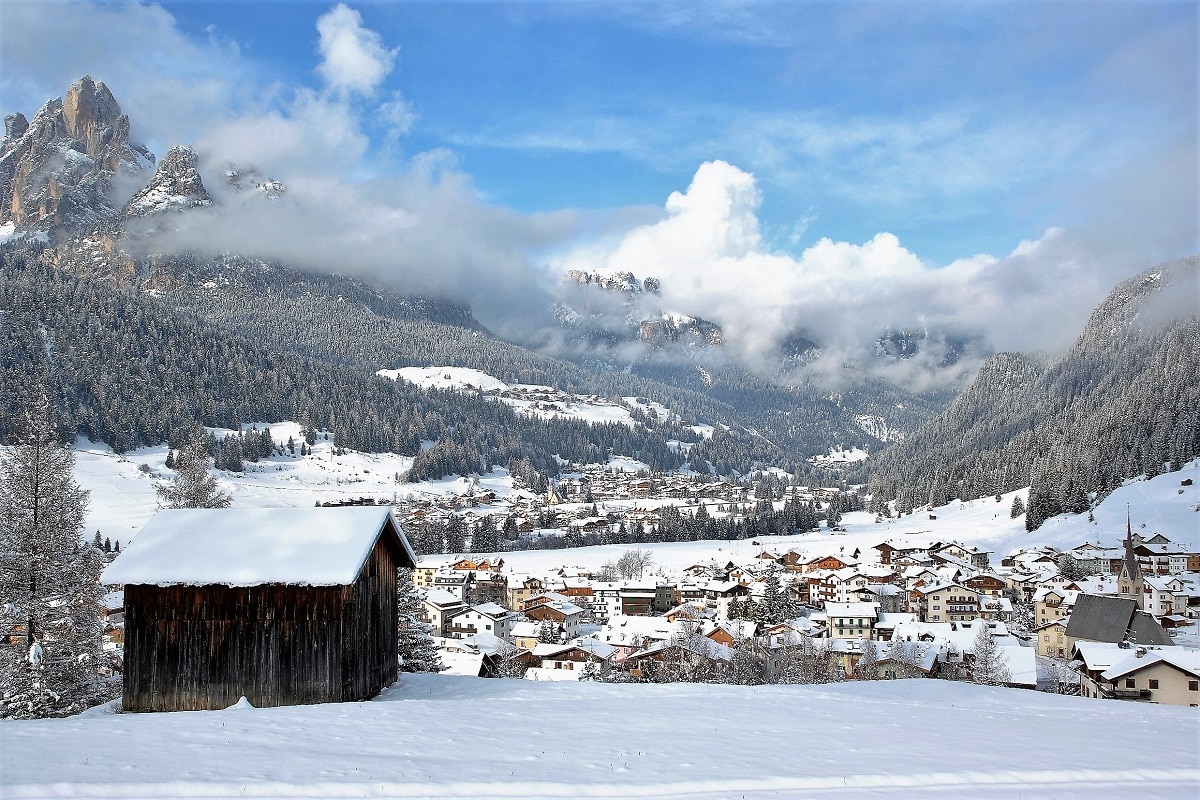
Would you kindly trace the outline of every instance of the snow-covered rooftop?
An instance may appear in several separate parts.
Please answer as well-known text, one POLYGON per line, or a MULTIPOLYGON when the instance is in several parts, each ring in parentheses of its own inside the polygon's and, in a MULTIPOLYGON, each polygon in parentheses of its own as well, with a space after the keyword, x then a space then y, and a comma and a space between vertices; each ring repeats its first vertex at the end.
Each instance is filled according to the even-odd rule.
POLYGON ((271 583, 320 586, 352 584, 389 520, 399 535, 399 541, 413 564, 417 560, 389 507, 240 509, 173 509, 158 512, 101 576, 105 584, 254 586, 271 583))

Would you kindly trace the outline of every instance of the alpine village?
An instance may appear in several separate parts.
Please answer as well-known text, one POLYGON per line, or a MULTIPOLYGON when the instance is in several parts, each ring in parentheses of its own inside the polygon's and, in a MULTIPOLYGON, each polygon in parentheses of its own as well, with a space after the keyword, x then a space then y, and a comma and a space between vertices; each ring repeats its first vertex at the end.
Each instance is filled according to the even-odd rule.
MULTIPOLYGON (((1200 786, 1200 257, 1129 265, 1059 350, 993 351, 985 340, 915 325, 874 330, 855 365, 835 341, 800 323, 765 356, 749 358, 736 328, 681 307, 669 272, 563 269, 543 308, 549 326, 524 337, 478 317, 460 292, 410 288, 348 265, 265 253, 248 230, 245 249, 202 241, 215 218, 293 216, 319 226, 288 175, 210 157, 204 147, 141 141, 112 84, 84 75, 38 109, 8 110, 0 150, 0 706, 0 796, 502 796, 825 797, 928 796, 1193 797, 1200 786), (920 364, 946 379, 933 387, 896 377, 920 364)), ((355 10, 338 4, 317 25, 349 25, 356 48, 378 43, 355 10)), ((699 202, 703 168, 666 209, 699 202)))

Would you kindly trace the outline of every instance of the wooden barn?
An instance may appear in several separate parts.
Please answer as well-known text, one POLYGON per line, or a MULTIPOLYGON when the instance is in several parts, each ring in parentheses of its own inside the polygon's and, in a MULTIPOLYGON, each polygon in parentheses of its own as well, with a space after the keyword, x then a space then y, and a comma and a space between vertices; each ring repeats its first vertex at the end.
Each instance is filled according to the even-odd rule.
POLYGON ((125 629, 123 708, 128 711, 225 709, 245 696, 255 707, 366 700, 397 680, 397 568, 415 566, 416 558, 389 506, 291 509, 185 509, 160 511, 103 574, 103 583, 124 585, 125 629))

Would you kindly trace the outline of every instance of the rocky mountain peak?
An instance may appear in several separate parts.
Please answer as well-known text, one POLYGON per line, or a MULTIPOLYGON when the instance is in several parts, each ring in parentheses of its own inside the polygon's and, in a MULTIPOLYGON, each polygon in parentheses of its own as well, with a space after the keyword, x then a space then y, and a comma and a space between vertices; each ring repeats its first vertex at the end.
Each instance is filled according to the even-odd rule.
POLYGON ((66 135, 84 144, 86 153, 94 158, 117 154, 107 152, 107 146, 116 138, 128 140, 129 121, 104 83, 95 83, 89 76, 85 76, 70 87, 62 102, 62 116, 66 135))
POLYGON ((145 147, 130 140, 130 122, 107 87, 85 76, 71 86, 65 96, 45 103, 30 122, 21 113, 6 116, 4 141, 0 145, 0 222, 13 222, 18 229, 47 231, 53 228, 76 228, 115 218, 119 211, 112 200, 112 178, 119 174, 138 175, 154 165, 154 157, 145 147))
POLYGON ((190 147, 177 145, 170 148, 160 162, 148 185, 137 192, 125 207, 126 217, 144 217, 170 210, 181 210, 212 205, 212 200, 199 173, 197 153, 190 147))
POLYGON ((29 125, 28 121, 24 115, 20 113, 16 113, 5 116, 5 130, 4 141, 16 139, 24 135, 29 125))

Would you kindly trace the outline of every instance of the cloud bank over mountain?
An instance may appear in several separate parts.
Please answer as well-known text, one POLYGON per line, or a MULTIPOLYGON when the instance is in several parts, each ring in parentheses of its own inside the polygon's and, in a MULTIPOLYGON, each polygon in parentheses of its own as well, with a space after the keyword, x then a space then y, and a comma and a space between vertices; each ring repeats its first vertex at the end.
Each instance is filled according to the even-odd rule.
POLYGON ((995 349, 1055 351, 1066 346, 1079 329, 1090 305, 1108 288, 1107 280, 1076 254, 1073 244, 1062 230, 1052 229, 1035 241, 1022 242, 1007 256, 978 255, 943 266, 926 264, 889 232, 881 232, 862 244, 822 239, 796 255, 771 249, 763 239, 757 214, 762 198, 753 175, 721 160, 702 163, 687 190, 669 195, 659 221, 635 227, 607 249, 586 245, 555 260, 560 269, 579 268, 608 273, 622 271, 661 279, 663 304, 672 310, 712 320, 724 328, 728 342, 752 360, 769 360, 788 336, 799 333, 822 345, 825 352, 818 369, 837 374, 845 363, 881 371, 909 383, 936 369, 943 352, 934 346, 917 359, 904 363, 872 362, 871 344, 888 329, 912 329, 979 337, 995 349), (1063 306, 1064 293, 1082 299, 1078 311, 1063 306))
MULTIPOLYGON (((1195 129, 1163 127, 1155 136, 1177 146, 1125 154, 1119 139, 1093 152, 1121 165, 1098 184, 1094 175, 1057 193, 1074 211, 1051 224, 1016 228, 1006 254, 965 253, 955 260, 932 261, 892 226, 801 243, 830 229, 820 207, 794 216, 782 237, 766 212, 785 178, 793 195, 841 181, 854 186, 840 195, 893 208, 925 195, 922 186, 951 187, 934 193, 978 205, 999 173, 1019 171, 1023 187, 1044 171, 1059 177, 1089 148, 1095 128, 1065 114, 1015 137, 1024 117, 993 124, 972 105, 953 113, 928 105, 913 120, 898 112, 841 113, 836 103, 794 112, 741 108, 731 120, 757 119, 753 137, 714 136, 705 114, 728 117, 726 105, 697 103, 695 113, 656 111, 653 128, 596 123, 603 106, 569 117, 530 103, 495 119, 539 129, 515 144, 486 143, 488 127, 420 136, 427 112, 409 97, 404 31, 372 26, 388 17, 381 8, 295 6, 277 38, 305 42, 304 70, 282 69, 269 40, 241 40, 214 23, 200 28, 158 5, 17 2, 6 6, 0 35, 6 66, 0 85, 6 111, 31 110, 84 73, 108 83, 133 121, 135 135, 161 155, 172 143, 194 144, 214 206, 191 211, 151 246, 164 249, 240 253, 379 280, 403 291, 439 295, 472 305, 482 322, 505 336, 545 343, 556 284, 566 268, 628 272, 661 280, 663 309, 720 323, 729 348, 765 368, 778 362, 780 343, 797 334, 821 344, 822 359, 808 368, 839 376, 845 364, 878 371, 913 385, 942 380, 970 368, 969 358, 949 374, 939 365, 952 337, 970 337, 987 348, 1055 351, 1067 345, 1091 307, 1116 280, 1195 239, 1195 129), (552 134, 563 125, 583 132, 568 139, 585 155, 616 153, 651 170, 670 151, 694 176, 672 178, 673 190, 656 210, 641 202, 599 210, 581 203, 538 212, 500 201, 475 178, 482 146, 506 156, 569 151, 552 134), (284 182, 288 192, 276 202, 260 202, 224 187, 222 177, 231 164, 284 182), (872 343, 887 330, 927 330, 934 336, 917 356, 906 360, 873 358, 872 343), (1058 142, 1035 150, 1002 145, 1017 139, 1058 142), (603 140, 584 147, 585 133, 603 140)), ((1164 22, 1163 32, 1130 40, 1091 72, 1165 100, 1190 94, 1183 76, 1160 81, 1162 54, 1194 51, 1195 43, 1164 22)), ((691 42, 702 19, 666 26, 639 17, 636 25, 691 42)), ((555 19, 597 28, 594 9, 556 10, 555 19)), ((840 47, 849 47, 853 30, 830 22, 840 47)), ((534 9, 523 9, 524 25, 536 33, 534 9)), ((519 166, 510 168, 514 185, 527 178, 519 166)), ((762 40, 762 48, 788 48, 788 42, 762 40)), ((986 64, 1007 64, 993 52, 986 64)))

